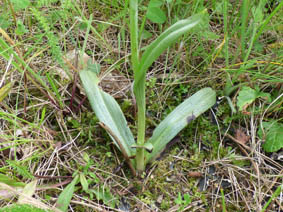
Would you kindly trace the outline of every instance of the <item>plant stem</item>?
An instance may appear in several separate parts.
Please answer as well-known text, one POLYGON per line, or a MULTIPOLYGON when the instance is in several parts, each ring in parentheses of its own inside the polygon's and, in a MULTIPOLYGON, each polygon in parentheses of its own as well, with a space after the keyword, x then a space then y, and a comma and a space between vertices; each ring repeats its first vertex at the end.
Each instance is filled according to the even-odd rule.
POLYGON ((245 51, 246 43, 245 45, 247 33, 247 25, 249 10, 249 0, 243 0, 241 11, 241 55, 243 60, 245 57, 245 51))
POLYGON ((134 75, 138 70, 139 60, 138 41, 138 0, 130 0, 129 4, 130 12, 130 28, 131 46, 131 55, 132 53, 131 59, 132 67, 133 65, 134 75))
MULTIPOLYGON (((129 2, 130 14, 130 26, 131 48, 131 61, 135 77, 137 75, 140 70, 139 69, 139 65, 138 32, 138 0, 130 0, 129 2)), ((137 104, 138 110, 138 132, 137 145, 140 146, 144 146, 145 130, 145 79, 142 79, 144 80, 139 82, 139 89, 135 92, 135 96, 137 104)), ((136 155, 136 164, 137 174, 140 175, 144 170, 145 166, 144 149, 142 148, 137 148, 136 155)))
MULTIPOLYGON (((144 145, 145 131, 145 101, 143 106, 139 105, 139 103, 137 104, 138 106, 138 135, 137 142, 138 146, 142 146, 144 145)), ((137 170, 137 174, 139 175, 143 172, 145 167, 144 148, 137 148, 136 157, 137 170)), ((145 93, 144 91, 142 95, 146 94, 145 93)))

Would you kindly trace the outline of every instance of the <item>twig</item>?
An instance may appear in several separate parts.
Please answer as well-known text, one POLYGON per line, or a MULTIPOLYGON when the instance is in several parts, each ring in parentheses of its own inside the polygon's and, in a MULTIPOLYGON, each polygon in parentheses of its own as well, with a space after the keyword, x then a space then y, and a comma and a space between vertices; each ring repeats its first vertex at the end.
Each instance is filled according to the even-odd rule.
POLYGON ((229 134, 227 132, 226 136, 228 137, 239 145, 239 147, 244 154, 248 157, 252 164, 258 176, 259 176, 260 173, 258 167, 255 163, 249 156, 248 152, 245 150, 249 150, 251 153, 251 148, 244 144, 240 141, 235 138, 229 134))
POLYGON ((58 187, 61 186, 68 184, 71 182, 72 182, 73 179, 69 178, 71 179, 67 179, 62 182, 51 185, 40 187, 36 188, 36 190, 40 191, 42 190, 53 189, 58 187))
POLYGON ((48 176, 44 175, 46 176, 36 175, 32 175, 37 178, 48 179, 54 179, 69 178, 74 178, 71 176, 48 176))

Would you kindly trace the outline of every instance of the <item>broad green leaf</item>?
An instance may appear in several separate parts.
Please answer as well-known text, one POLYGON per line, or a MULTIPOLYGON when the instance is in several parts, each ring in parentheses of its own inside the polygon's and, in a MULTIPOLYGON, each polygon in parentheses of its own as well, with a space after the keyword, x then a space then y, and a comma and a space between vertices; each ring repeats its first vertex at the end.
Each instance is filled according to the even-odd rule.
POLYGON ((147 46, 145 51, 143 55, 142 56, 137 75, 135 77, 135 82, 138 82, 145 74, 145 72, 160 55, 172 44, 177 41, 179 37, 186 33, 190 30, 195 26, 200 23, 205 13, 203 12, 198 14, 197 14, 187 19, 181 20, 176 23, 163 32, 161 35, 148 46, 147 46))
POLYGON ((11 89, 13 85, 14 84, 10 82, 10 83, 7 84, 1 88, 0 89, 0 103, 9 93, 9 92, 11 89))
POLYGON ((36 189, 37 181, 38 180, 35 180, 31 182, 26 185, 23 190, 20 196, 19 195, 18 203, 20 204, 24 204, 29 202, 29 201, 25 199, 28 197, 32 197, 34 194, 36 189))
POLYGON ((163 23, 166 21, 166 16, 164 12, 162 11, 160 7, 162 6, 163 2, 159 0, 151 0, 148 6, 146 16, 148 19, 154 23, 162 24, 163 23))
POLYGON ((141 59, 137 70, 135 70, 134 77, 134 91, 138 105, 144 105, 144 84, 146 72, 152 64, 169 46, 178 40, 178 38, 189 31, 195 26, 200 23, 206 11, 195 15, 187 19, 179 21, 170 27, 166 30, 155 40, 148 46, 147 46, 145 51, 141 59))
POLYGON ((207 110, 213 106, 216 102, 216 95, 215 91, 210 88, 204 88, 199 91, 187 99, 171 112, 157 127, 154 131, 152 137, 146 142, 152 143, 153 147, 153 151, 149 155, 147 152, 147 159, 146 157, 147 162, 151 162, 158 157, 160 153, 164 150, 167 144, 185 127, 192 121, 207 110))
POLYGON ((148 19, 154 23, 162 24, 163 23, 166 21, 166 16, 165 14, 160 8, 156 7, 151 7, 153 8, 148 8, 147 14, 146 15, 148 19))
POLYGON ((92 63, 91 59, 90 58, 87 62, 87 67, 89 71, 93 71, 94 73, 99 74, 100 70, 100 64, 96 63, 92 63))
POLYGON ((78 174, 72 181, 70 184, 68 184, 66 188, 62 191, 57 200, 56 204, 56 208, 57 208, 64 212, 67 211, 69 205, 73 195, 75 188, 75 186, 78 180, 79 176, 78 174))
POLYGON ((238 97, 237 98, 237 106, 238 106, 240 111, 242 111, 244 109, 258 98, 261 97, 266 98, 269 102, 271 99, 270 94, 262 92, 259 91, 246 86, 244 86, 239 93, 238 97))
POLYGON ((163 5, 163 1, 159 0, 151 0, 148 5, 148 8, 161 7, 163 5))
MULTIPOLYGON (((135 143, 134 138, 128 126, 125 118, 118 104, 113 97, 106 93, 101 90, 98 85, 99 80, 96 74, 92 71, 86 70, 80 71, 80 76, 93 110, 98 118, 100 122, 101 122, 109 128, 114 135, 118 138, 128 157, 134 155, 135 151, 130 147, 135 143)), ((119 145, 113 136, 108 131, 108 133, 114 142, 117 146, 122 152, 124 154, 119 145)))
POLYGON ((17 23, 17 27, 15 31, 16 35, 23 35, 23 34, 28 32, 28 31, 25 27, 25 26, 21 20, 18 20, 17 23))
POLYGON ((131 61, 133 68, 134 72, 137 71, 138 66, 139 62, 139 49, 138 34, 139 30, 138 23, 138 0, 131 0, 129 1, 130 15, 130 27, 131 53, 131 61))
POLYGON ((244 86, 239 93, 238 97, 237 98, 237 105, 240 111, 241 111, 250 104, 257 98, 257 92, 253 89, 249 87, 245 86, 244 86))
POLYGON ((264 134, 261 128, 258 132, 259 137, 260 137, 263 139, 265 139, 265 141, 262 146, 263 148, 266 152, 275 152, 282 148, 283 148, 283 125, 282 123, 274 122, 263 122, 264 134))
POLYGON ((24 9, 25 9, 31 4, 30 0, 11 0, 11 1, 13 5, 15 10, 18 11, 24 9))

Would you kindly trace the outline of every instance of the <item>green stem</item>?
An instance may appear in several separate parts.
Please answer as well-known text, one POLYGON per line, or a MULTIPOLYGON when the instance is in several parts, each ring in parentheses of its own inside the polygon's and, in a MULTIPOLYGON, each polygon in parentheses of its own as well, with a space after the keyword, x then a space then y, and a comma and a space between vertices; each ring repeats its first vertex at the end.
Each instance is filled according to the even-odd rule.
POLYGON ((245 50, 246 46, 245 42, 246 42, 247 29, 247 25, 249 10, 249 0, 243 0, 241 11, 241 47, 242 59, 244 59, 245 55, 245 50))
MULTIPOLYGON (((131 61, 135 77, 137 75, 140 70, 139 69, 139 58, 138 31, 139 33, 138 26, 138 0, 130 0, 129 2, 130 14, 130 26, 131 48, 131 61)), ((139 88, 134 92, 137 103, 138 111, 138 133, 137 144, 138 146, 142 146, 144 145, 145 133, 145 79, 144 79, 137 83, 139 88)), ((136 164, 137 174, 140 175, 144 170, 145 166, 144 149, 142 148, 137 148, 136 155, 136 164)))
MULTIPOLYGON (((137 144, 138 146, 142 146, 144 145, 145 137, 145 107, 146 109, 145 100, 145 75, 140 81, 138 84, 139 89, 136 89, 136 90, 135 94, 137 99, 138 113, 138 133, 137 144)), ((137 172, 138 175, 141 175, 145 168, 145 161, 144 148, 137 148, 136 156, 137 172)))
MULTIPOLYGON (((139 107, 138 110, 138 135, 137 142, 138 146, 142 146, 144 145, 145 129, 145 112, 144 107, 139 107)), ((137 170, 137 174, 140 175, 144 170, 145 166, 144 149, 145 148, 137 148, 136 157, 137 170)))
POLYGON ((131 60, 132 65, 133 67, 134 73, 135 75, 138 70, 139 59, 138 44, 138 0, 130 0, 129 4, 130 12, 130 28, 131 46, 131 55, 132 53, 131 60))

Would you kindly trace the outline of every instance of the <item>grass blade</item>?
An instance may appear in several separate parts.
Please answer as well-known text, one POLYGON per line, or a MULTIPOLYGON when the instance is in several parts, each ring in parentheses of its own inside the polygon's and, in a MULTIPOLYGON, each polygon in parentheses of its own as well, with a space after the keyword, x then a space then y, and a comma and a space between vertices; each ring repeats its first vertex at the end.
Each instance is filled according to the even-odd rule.
POLYGON ((75 188, 75 186, 78 180, 79 176, 78 174, 72 181, 62 192, 59 196, 57 201, 56 204, 56 208, 57 208, 64 212, 67 211, 69 205, 73 195, 75 188))
POLYGON ((271 19, 280 9, 283 5, 283 1, 280 2, 280 3, 272 12, 264 21, 262 25, 260 27, 256 35, 253 40, 254 43, 259 37, 264 30, 271 19))

